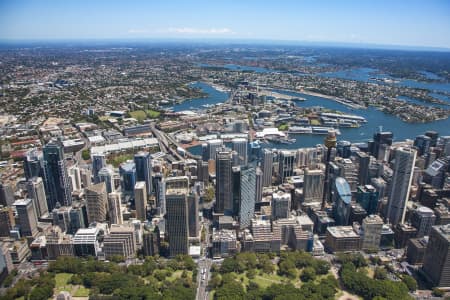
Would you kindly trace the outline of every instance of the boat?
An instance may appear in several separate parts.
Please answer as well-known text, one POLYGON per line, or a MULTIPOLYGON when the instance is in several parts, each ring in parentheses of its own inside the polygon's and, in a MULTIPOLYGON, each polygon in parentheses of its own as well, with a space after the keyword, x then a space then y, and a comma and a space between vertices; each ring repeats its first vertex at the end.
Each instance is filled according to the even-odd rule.
POLYGON ((292 102, 293 101, 301 102, 306 101, 306 98, 298 97, 294 98, 291 98, 292 102))
POLYGON ((294 126, 290 127, 289 126, 288 133, 297 134, 311 134, 312 132, 312 127, 294 126))
POLYGON ((312 133, 315 134, 322 134, 327 135, 330 130, 334 130, 335 131, 337 135, 339 135, 341 134, 339 130, 331 127, 323 127, 315 126, 313 127, 312 128, 312 133))

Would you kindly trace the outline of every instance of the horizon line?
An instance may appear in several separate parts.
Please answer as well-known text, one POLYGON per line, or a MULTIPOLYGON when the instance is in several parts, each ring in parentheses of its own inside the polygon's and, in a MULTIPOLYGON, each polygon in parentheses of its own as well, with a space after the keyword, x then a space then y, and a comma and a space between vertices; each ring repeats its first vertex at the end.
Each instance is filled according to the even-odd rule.
POLYGON ((409 45, 397 44, 390 44, 363 42, 322 41, 294 40, 272 39, 261 39, 231 38, 211 37, 207 38, 183 37, 170 37, 126 38, 38 38, 34 39, 24 38, 0 38, 0 45, 21 44, 19 43, 30 44, 49 43, 53 44, 58 43, 103 43, 107 42, 114 43, 131 43, 168 42, 199 43, 210 44, 215 43, 224 45, 229 44, 238 44, 249 45, 256 44, 260 45, 299 46, 303 45, 308 46, 329 46, 348 48, 373 49, 416 51, 425 51, 450 52, 450 47, 438 46, 409 45))

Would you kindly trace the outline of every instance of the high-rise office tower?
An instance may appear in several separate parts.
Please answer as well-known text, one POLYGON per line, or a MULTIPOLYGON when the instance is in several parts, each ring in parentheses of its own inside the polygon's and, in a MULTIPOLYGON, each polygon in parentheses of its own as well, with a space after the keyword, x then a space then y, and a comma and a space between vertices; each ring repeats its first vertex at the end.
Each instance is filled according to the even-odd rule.
MULTIPOLYGON (((187 196, 189 189, 182 185, 166 184, 166 233, 168 237, 169 245, 169 251, 171 258, 179 254, 188 254, 188 250, 189 244, 188 239, 189 235, 188 204, 187 196)), ((176 176, 175 178, 172 180, 176 180, 176 176)))
POLYGON ((436 147, 437 145, 437 143, 439 136, 438 132, 434 131, 426 131, 425 134, 425 136, 430 137, 431 140, 430 147, 436 147))
POLYGON ((165 181, 163 180, 163 176, 162 173, 156 173, 153 178, 154 185, 155 189, 156 207, 160 215, 164 215, 166 212, 165 190, 165 181))
POLYGON ((281 150, 279 154, 279 172, 280 182, 284 182, 287 177, 293 176, 294 165, 295 161, 295 157, 296 155, 294 151, 285 150, 281 150))
POLYGON ((90 224, 94 222, 105 222, 107 214, 107 197, 106 186, 104 182, 94 184, 89 187, 85 189, 86 204, 88 217, 88 223, 90 224))
POLYGON ((0 205, 7 206, 9 206, 13 204, 15 200, 14 197, 14 192, 11 186, 12 185, 8 183, 4 183, 0 182, 0 205))
POLYGON ((272 185, 272 181, 273 163, 273 155, 272 151, 268 149, 264 149, 262 152, 262 160, 263 180, 263 185, 264 187, 268 187, 272 185))
POLYGON ((356 200, 366 211, 368 215, 375 214, 377 211, 378 205, 379 195, 376 189, 371 185, 366 185, 362 186, 358 186, 356 196, 356 200))
POLYGON ((431 230, 424 258, 423 270, 434 286, 443 287, 450 287, 450 225, 440 225, 438 226, 433 226, 431 230))
POLYGON ((121 177, 121 179, 122 191, 124 195, 132 197, 134 196, 134 189, 136 182, 136 167, 134 162, 128 162, 121 164, 119 168, 119 173, 121 177))
POLYGON ((41 152, 36 149, 31 149, 33 150, 28 151, 24 159, 23 165, 25 176, 27 180, 31 179, 33 177, 43 177, 44 175, 43 162, 43 156, 42 152, 41 152))
POLYGON ((213 139, 215 140, 210 140, 206 142, 206 143, 202 145, 202 160, 204 161, 215 160, 217 151, 223 146, 223 140, 219 139, 213 139))
POLYGON ((255 202, 261 202, 262 198, 263 183, 264 175, 260 167, 256 167, 256 183, 255 198, 255 202))
POLYGON ((272 205, 272 219, 275 220, 283 218, 287 218, 290 216, 291 202, 291 194, 282 192, 283 191, 278 191, 277 193, 273 193, 272 198, 271 207, 272 205))
POLYGON ((80 169, 75 165, 72 165, 72 166, 68 168, 69 182, 70 182, 72 191, 79 191, 82 189, 82 185, 80 169))
POLYGON ((239 218, 240 228, 243 229, 249 227, 251 223, 251 219, 253 218, 254 214, 256 190, 256 171, 254 167, 242 167, 240 174, 240 191, 239 214, 238 213, 239 218))
POLYGON ((0 209, 0 237, 9 237, 10 235, 10 231, 15 225, 15 220, 12 208, 11 207, 7 207, 1 206, 0 209))
POLYGON ((146 185, 145 181, 137 181, 135 185, 134 191, 134 195, 136 211, 136 218, 141 221, 145 221, 147 218, 147 192, 146 185))
POLYGON ((232 187, 232 156, 231 151, 218 151, 216 159, 216 194, 215 213, 223 213, 226 211, 232 214, 233 210, 232 187))
POLYGON ((417 229, 417 237, 420 238, 424 236, 428 236, 430 232, 432 226, 435 225, 436 217, 433 210, 425 206, 420 206, 422 207, 419 207, 413 211, 410 218, 411 224, 413 226, 417 229))
POLYGON ((358 179, 359 185, 365 185, 369 183, 369 169, 370 157, 367 153, 359 151, 355 153, 356 160, 358 165, 358 179))
POLYGON ((18 216, 20 231, 23 236, 29 237, 34 236, 38 233, 37 224, 37 218, 35 210, 33 206, 33 203, 31 199, 25 199, 23 200, 18 200, 13 203, 14 207, 15 205, 18 216))
POLYGON ((385 157, 386 158, 393 140, 393 136, 392 132, 378 132, 374 134, 373 141, 370 148, 371 152, 371 155, 375 157, 378 160, 385 160, 385 157))
POLYGON ((343 158, 350 158, 351 154, 351 142, 343 140, 337 142, 336 149, 337 155, 343 158))
POLYGON ((189 233, 189 237, 194 237, 194 238, 199 236, 200 227, 199 226, 199 207, 198 209, 199 199, 197 193, 193 192, 192 192, 188 195, 187 199, 188 203, 188 215, 189 233))
POLYGON ((108 202, 109 216, 110 224, 123 224, 123 219, 121 209, 121 198, 120 193, 116 192, 112 192, 108 194, 108 202))
POLYGON ((399 223, 403 223, 404 221, 406 210, 406 204, 409 198, 415 162, 417 153, 415 149, 399 147, 395 151, 395 158, 394 173, 392 179, 391 192, 389 198, 387 216, 390 222, 395 225, 399 223))
POLYGON ((303 186, 304 203, 321 202, 323 197, 324 179, 324 172, 321 170, 311 170, 306 167, 304 174, 304 188, 303 186))
POLYGON ((107 193, 111 193, 115 191, 115 186, 113 181, 114 171, 111 169, 107 167, 103 167, 98 173, 98 176, 99 182, 104 182, 106 186, 107 192, 107 193))
POLYGON ((106 156, 102 153, 95 153, 91 155, 92 163, 92 174, 94 179, 94 183, 99 183, 99 179, 98 174, 101 169, 105 167, 106 167, 106 156))
POLYGON ((431 145, 432 141, 430 137, 425 135, 420 135, 416 137, 414 141, 414 146, 417 150, 418 157, 424 154, 429 152, 431 145))
POLYGON ((383 228, 383 220, 377 215, 369 215, 363 220, 361 228, 361 248, 364 250, 378 250, 380 245, 382 228, 383 228))
POLYGON ((44 183, 41 177, 32 177, 31 179, 27 181, 27 187, 28 197, 32 199, 37 215, 38 218, 48 213, 48 208, 45 191, 44 184, 44 183))
POLYGON ((150 196, 152 192, 152 177, 151 173, 152 167, 150 153, 141 151, 134 155, 134 162, 136 166, 136 180, 138 181, 142 181, 146 182, 147 196, 150 196))
POLYGON ((81 168, 80 171, 82 184, 83 188, 85 188, 89 187, 92 183, 92 176, 91 171, 87 168, 81 168))
POLYGON ((50 142, 43 147, 44 164, 44 180, 49 212, 55 208, 57 202, 64 206, 70 206, 72 202, 71 193, 71 189, 63 152, 62 146, 54 142, 50 142))
POLYGON ((237 152, 238 156, 238 165, 243 166, 241 165, 246 165, 248 160, 248 140, 245 138, 234 138, 236 139, 232 139, 232 150, 237 152))
POLYGON ((335 218, 336 225, 341 226, 345 226, 349 225, 349 219, 351 208, 351 200, 352 196, 349 184, 343 177, 337 177, 332 188, 333 215, 334 220, 335 218))

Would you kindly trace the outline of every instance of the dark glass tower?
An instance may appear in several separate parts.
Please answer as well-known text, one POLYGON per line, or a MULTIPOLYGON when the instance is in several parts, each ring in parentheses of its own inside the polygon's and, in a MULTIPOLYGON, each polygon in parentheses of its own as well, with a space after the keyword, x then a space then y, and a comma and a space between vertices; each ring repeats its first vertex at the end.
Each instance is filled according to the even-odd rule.
POLYGON ((135 153, 134 160, 136 167, 136 175, 137 181, 143 181, 146 183, 147 195, 150 196, 152 192, 151 168, 151 158, 149 153, 147 152, 140 152, 136 154, 135 153))
POLYGON ((52 211, 55 207, 57 202, 65 206, 70 206, 72 202, 71 195, 71 188, 63 153, 62 146, 54 142, 50 142, 43 148, 44 168, 44 178, 47 201, 49 211, 52 211))

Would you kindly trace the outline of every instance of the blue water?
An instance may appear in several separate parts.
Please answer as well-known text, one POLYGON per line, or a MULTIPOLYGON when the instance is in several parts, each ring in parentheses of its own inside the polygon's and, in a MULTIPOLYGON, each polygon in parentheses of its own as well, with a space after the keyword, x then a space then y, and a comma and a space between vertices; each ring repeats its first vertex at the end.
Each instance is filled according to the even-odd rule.
MULTIPOLYGON (((375 82, 369 78, 388 78, 400 81, 393 84, 396 85, 415 88, 427 89, 431 91, 446 92, 450 93, 450 82, 445 83, 433 82, 424 82, 408 79, 398 79, 385 74, 374 68, 356 68, 343 71, 329 72, 319 73, 316 75, 331 78, 337 78, 367 82, 370 81, 375 82)), ((231 64, 220 65, 200 64, 196 64, 201 67, 222 67, 234 71, 253 71, 258 73, 281 72, 286 72, 265 68, 231 64)), ((440 77, 433 73, 421 71, 421 73, 431 79, 440 79, 440 77)), ((300 76, 305 75, 300 73, 292 73, 300 76)))
POLYGON ((187 100, 179 104, 175 104, 172 109, 176 112, 187 110, 196 109, 203 109, 202 105, 209 104, 216 104, 225 102, 228 98, 228 93, 219 91, 215 89, 211 86, 203 82, 198 82, 191 84, 191 87, 196 87, 202 89, 202 91, 209 95, 205 98, 195 98, 187 100))
MULTIPOLYGON (((320 73, 316 75, 332 78, 339 78, 343 79, 361 81, 365 82, 370 81, 370 77, 381 78, 388 78, 398 80, 399 82, 393 84, 396 85, 408 87, 415 88, 427 89, 433 91, 450 92, 450 83, 421 82, 419 81, 408 79, 401 80, 390 76, 386 74, 382 74, 379 70, 371 68, 356 68, 353 69, 342 71, 320 73)), ((427 72, 428 77, 431 79, 432 74, 436 76, 435 74, 427 72)))
MULTIPOLYGON (((300 93, 283 91, 284 93, 299 97, 305 98, 307 101, 299 102, 295 102, 298 107, 308 107, 321 106, 330 109, 338 110, 346 113, 359 115, 365 117, 367 122, 359 128, 340 128, 341 133, 338 137, 338 140, 348 140, 354 142, 364 142, 372 139, 374 133, 378 131, 381 125, 383 130, 394 132, 394 140, 414 139, 417 135, 422 134, 428 130, 435 130, 441 135, 450 135, 450 118, 428 123, 412 124, 406 123, 392 115, 386 114, 372 107, 365 109, 354 109, 329 99, 300 93)), ((200 108, 204 104, 215 104, 223 102, 228 98, 228 94, 216 90, 207 84, 203 83, 196 83, 195 86, 201 87, 203 91, 209 94, 209 98, 192 99, 185 102, 174 107, 174 111, 186 110, 192 108, 200 108)), ((294 134, 290 136, 296 138, 296 143, 288 145, 284 144, 265 144, 264 147, 275 148, 285 148, 294 149, 304 147, 309 147, 323 143, 324 135, 318 135, 294 134)), ((190 151, 195 154, 199 154, 200 146, 190 148, 190 151)))

